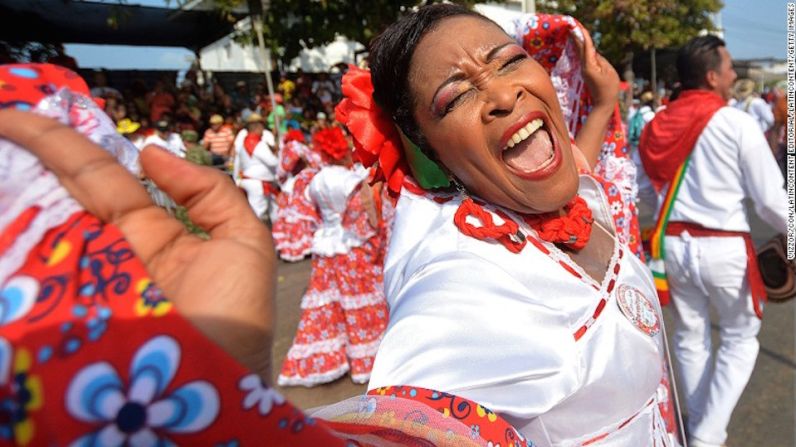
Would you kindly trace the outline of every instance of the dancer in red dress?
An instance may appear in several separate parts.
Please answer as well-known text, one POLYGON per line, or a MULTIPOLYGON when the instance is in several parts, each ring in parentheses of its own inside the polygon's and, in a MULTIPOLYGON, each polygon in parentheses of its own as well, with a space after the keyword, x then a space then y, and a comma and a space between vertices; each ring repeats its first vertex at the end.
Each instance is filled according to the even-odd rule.
POLYGON ((317 209, 322 221, 313 238, 312 253, 312 272, 308 289, 301 302, 303 311, 296 336, 284 362, 279 379, 279 385, 298 385, 311 386, 335 380, 350 370, 352 378, 357 383, 367 383, 374 357, 388 318, 388 309, 384 298, 381 260, 382 242, 375 213, 372 191, 365 182, 366 170, 352 166, 348 144, 339 128, 334 127, 315 133, 314 142, 330 164, 316 174, 309 185, 307 194, 317 209))
POLYGON ((281 259, 292 262, 301 261, 311 253, 313 235, 321 220, 305 191, 314 176, 324 164, 321 154, 305 144, 304 136, 299 130, 291 130, 285 135, 280 153, 280 163, 277 169, 277 177, 281 191, 277 199, 277 210, 273 230, 273 234, 275 245, 281 259))

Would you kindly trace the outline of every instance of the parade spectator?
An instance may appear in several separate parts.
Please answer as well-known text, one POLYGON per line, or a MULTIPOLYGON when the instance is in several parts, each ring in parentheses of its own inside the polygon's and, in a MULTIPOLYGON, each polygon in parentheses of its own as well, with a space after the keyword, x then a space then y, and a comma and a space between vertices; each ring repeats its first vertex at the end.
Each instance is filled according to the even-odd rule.
POLYGON ((147 103, 150 113, 149 117, 152 123, 159 121, 164 114, 170 114, 175 106, 175 100, 173 95, 167 91, 165 83, 161 80, 156 82, 153 91, 147 96, 147 103))
POLYGON ((296 84, 284 73, 280 75, 280 81, 278 85, 278 90, 283 96, 286 101, 290 101, 296 88, 296 84))
POLYGON ((94 86, 91 90, 91 95, 94 97, 106 98, 110 96, 113 96, 117 98, 121 98, 122 96, 120 92, 116 89, 108 85, 107 77, 104 71, 95 71, 93 78, 93 84, 94 86))
POLYGON ((320 100, 324 107, 331 106, 335 98, 335 93, 336 91, 334 83, 329 78, 327 73, 320 73, 317 80, 312 83, 312 93, 320 100))
POLYGON ((168 117, 163 117, 155 123, 155 132, 146 138, 143 144, 143 146, 154 144, 167 150, 178 157, 184 157, 186 150, 185 146, 180 136, 176 133, 172 132, 172 127, 168 117))
POLYGON ((313 83, 311 78, 299 68, 296 75, 296 95, 299 99, 303 101, 307 101, 312 94, 312 85, 313 83))
POLYGON ((117 123, 117 131, 126 138, 131 141, 134 146, 140 150, 145 146, 143 145, 145 138, 141 132, 142 128, 139 122, 135 122, 128 118, 124 118, 117 123))
POLYGON ((105 112, 113 121, 117 123, 121 120, 127 117, 127 108, 123 102, 121 101, 121 97, 118 97, 110 95, 105 100, 105 112))
POLYGON ((185 159, 199 165, 205 166, 209 166, 213 164, 213 158, 208 150, 199 143, 198 132, 191 130, 183 130, 180 135, 186 149, 185 159))
POLYGON ((750 79, 739 79, 734 86, 734 107, 747 113, 754 117, 762 131, 765 133, 773 126, 775 120, 771 106, 755 92, 755 82, 750 79))
POLYGON ((248 90, 247 82, 241 80, 236 83, 235 88, 231 94, 229 95, 232 103, 232 107, 239 110, 249 107, 252 100, 251 96, 248 90))
POLYGON ((281 94, 278 93, 274 95, 274 101, 276 105, 275 112, 272 108, 271 98, 267 95, 261 104, 264 111, 267 115, 267 126, 271 131, 275 131, 275 117, 278 118, 279 126, 279 134, 281 135, 287 133, 287 116, 285 108, 283 104, 284 100, 281 94))
POLYGON ((628 128, 628 140, 631 145, 632 150, 637 150, 643 128, 655 117, 654 104, 654 95, 649 91, 645 91, 640 98, 640 107, 630 118, 628 128))
POLYGON ((210 152, 215 157, 225 160, 229 158, 231 154, 234 137, 233 130, 228 126, 224 126, 224 119, 221 115, 215 114, 210 117, 209 121, 210 127, 206 130, 202 139, 202 143, 210 152))
POLYGON ((318 112, 315 117, 315 121, 311 128, 311 133, 315 133, 321 130, 328 129, 331 125, 329 121, 325 112, 318 112))
POLYGON ((781 174, 758 123, 752 116, 728 105, 736 75, 723 39, 710 35, 691 39, 677 54, 677 68, 683 92, 656 116, 643 132, 639 149, 644 168, 658 196, 664 198, 657 207, 658 220, 652 239, 652 267, 661 300, 671 298, 674 308, 674 348, 688 415, 688 445, 692 447, 719 447, 725 444, 730 417, 753 371, 759 348, 757 337, 761 324, 765 287, 759 273, 744 199, 751 199, 759 216, 781 234, 786 232, 787 199, 781 174), (710 308, 716 309, 720 345, 714 356, 711 338, 710 308))

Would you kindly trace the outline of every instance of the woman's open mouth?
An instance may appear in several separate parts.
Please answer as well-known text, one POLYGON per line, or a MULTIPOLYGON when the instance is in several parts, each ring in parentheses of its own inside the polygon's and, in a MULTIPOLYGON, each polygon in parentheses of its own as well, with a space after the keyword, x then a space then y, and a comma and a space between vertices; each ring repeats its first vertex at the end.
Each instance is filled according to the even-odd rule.
POLYGON ((519 176, 531 180, 540 180, 554 173, 560 165, 562 159, 560 151, 554 137, 547 128, 539 112, 530 115, 519 123, 526 123, 515 130, 516 126, 512 126, 513 133, 506 137, 506 142, 502 152, 502 158, 505 164, 515 173, 519 176))

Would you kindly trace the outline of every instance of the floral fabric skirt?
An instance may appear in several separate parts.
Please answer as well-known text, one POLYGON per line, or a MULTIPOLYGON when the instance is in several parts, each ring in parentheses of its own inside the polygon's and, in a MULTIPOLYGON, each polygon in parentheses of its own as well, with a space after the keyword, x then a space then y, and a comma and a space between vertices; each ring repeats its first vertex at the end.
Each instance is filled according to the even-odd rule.
POLYGON ((313 255, 312 272, 308 289, 301 301, 302 313, 295 338, 282 367, 278 382, 281 386, 294 385, 311 386, 336 380, 350 370, 353 382, 364 383, 368 381, 377 349, 383 333, 387 325, 389 313, 383 290, 382 266, 377 262, 379 246, 377 237, 372 237, 363 246, 352 248, 349 253, 329 257, 313 255))

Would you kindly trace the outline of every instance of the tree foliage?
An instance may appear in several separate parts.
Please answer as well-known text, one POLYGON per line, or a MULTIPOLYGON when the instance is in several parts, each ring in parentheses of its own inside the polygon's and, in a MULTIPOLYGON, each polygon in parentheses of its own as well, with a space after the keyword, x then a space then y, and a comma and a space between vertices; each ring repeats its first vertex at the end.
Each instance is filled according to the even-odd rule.
MULTIPOLYGON (((440 0, 267 0, 263 2, 265 8, 263 24, 264 37, 272 52, 285 62, 289 62, 304 49, 326 45, 334 41, 338 35, 342 36, 365 45, 402 14, 417 5, 442 1, 440 0)), ((214 7, 224 14, 247 7, 247 0, 213 0, 214 7)), ((252 35, 253 30, 245 30, 237 33, 236 40, 242 43, 256 42, 256 38, 252 35)), ((454 3, 472 6, 478 0, 455 0, 454 3)), ((187 0, 175 0, 179 4, 185 4, 187 0)))
POLYGON ((41 62, 45 62, 59 54, 59 49, 61 46, 57 44, 37 42, 7 41, 0 40, 0 63, 12 61, 21 62, 31 62, 36 63, 41 62))
POLYGON ((559 0, 537 2, 537 10, 569 14, 581 21, 591 32, 600 51, 616 66, 626 66, 632 62, 632 54, 655 48, 659 49, 681 45, 698 34, 702 30, 711 30, 715 28, 710 15, 719 11, 723 5, 721 0, 559 0))

